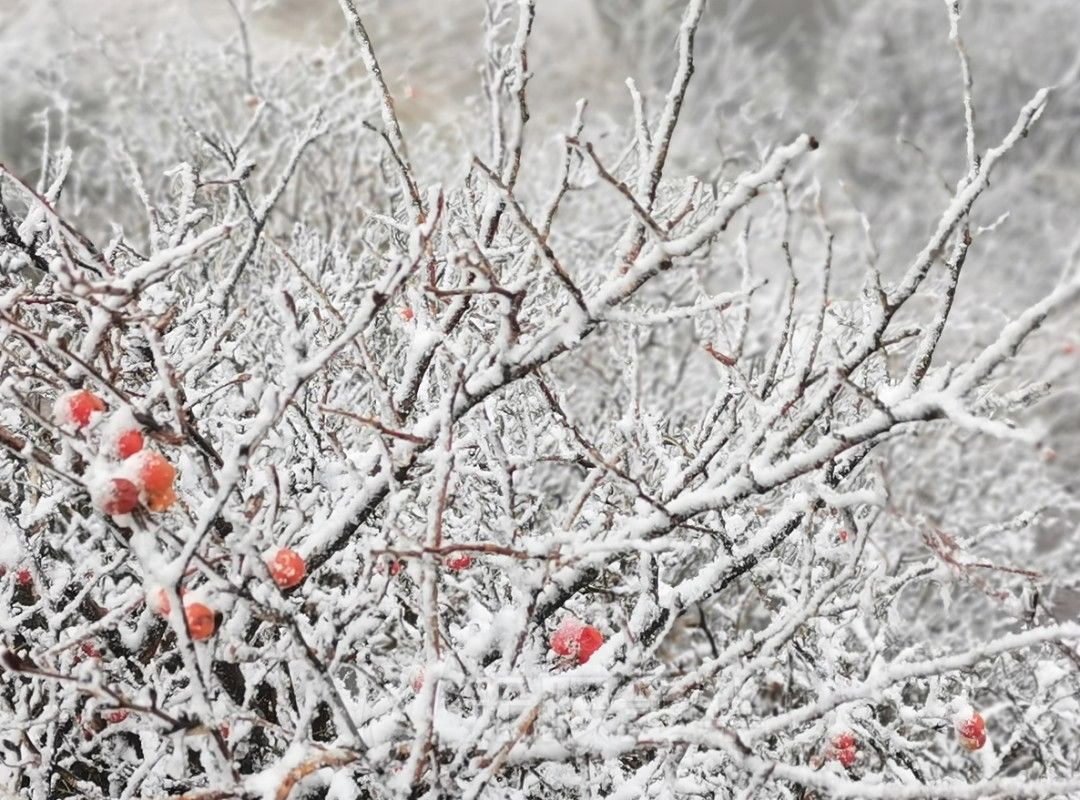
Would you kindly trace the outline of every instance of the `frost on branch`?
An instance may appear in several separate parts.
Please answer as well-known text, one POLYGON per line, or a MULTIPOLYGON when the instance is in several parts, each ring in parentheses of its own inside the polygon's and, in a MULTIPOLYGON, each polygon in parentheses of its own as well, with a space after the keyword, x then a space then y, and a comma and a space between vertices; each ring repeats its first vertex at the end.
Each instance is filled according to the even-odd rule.
MULTIPOLYGON (((955 93, 946 189, 877 200, 909 218, 873 223, 849 187, 833 187, 829 133, 743 142, 689 176, 676 136, 711 142, 705 121, 687 116, 700 41, 716 41, 704 0, 687 1, 659 78, 628 82, 626 126, 591 116, 580 101, 553 146, 530 121, 531 41, 541 2, 489 0, 483 20, 482 89, 460 149, 402 125, 361 4, 340 0, 345 37, 332 53, 265 70, 242 48, 207 62, 147 67, 179 106, 114 106, 88 122, 61 105, 37 181, 0 165, 0 742, 0 783, 29 798, 326 798, 829 797, 888 798, 1065 797, 1080 792, 1079 622, 1060 608, 1080 565, 1073 536, 1053 546, 1047 532, 1076 520, 1075 492, 1055 474, 1040 410, 1061 370, 1054 339, 1079 312, 1076 263, 1032 264, 1061 278, 997 325, 969 283, 1004 252, 1046 253, 1022 228, 1001 245, 998 180, 1020 184, 1008 166, 1042 143, 1059 84, 1031 93, 995 131, 979 129, 979 97, 958 3, 946 3, 939 25, 952 67, 937 79, 955 93)), ((746 86, 735 64, 730 85, 707 88, 723 108, 746 86)))

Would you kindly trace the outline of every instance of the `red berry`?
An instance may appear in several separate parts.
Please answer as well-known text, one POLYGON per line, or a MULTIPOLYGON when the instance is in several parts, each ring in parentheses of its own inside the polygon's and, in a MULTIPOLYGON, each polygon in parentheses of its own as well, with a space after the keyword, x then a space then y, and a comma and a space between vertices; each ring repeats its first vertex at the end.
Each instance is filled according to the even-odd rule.
POLYGON ((210 638, 214 633, 216 625, 214 612, 207 605, 197 602, 193 602, 185 606, 185 616, 191 637, 195 640, 204 640, 210 638))
POLYGON ((144 438, 142 433, 138 430, 133 429, 125 432, 120 435, 116 442, 116 450, 117 454, 120 459, 125 459, 142 450, 144 445, 144 438))
POLYGON ((392 559, 385 563, 381 562, 377 563, 376 568, 379 573, 382 574, 388 571, 391 576, 396 576, 400 571, 402 563, 399 559, 392 559))
POLYGON ((597 628, 590 626, 586 626, 582 631, 578 640, 578 656, 579 662, 583 664, 587 662, 596 651, 603 645, 604 639, 603 635, 597 628))
POLYGON ((855 747, 856 741, 854 735, 849 732, 848 732, 837 735, 833 740, 832 745, 837 750, 849 749, 855 747))
POLYGON ((113 516, 131 513, 139 504, 139 489, 130 481, 123 478, 112 478, 102 502, 102 507, 105 512, 113 516))
POLYGON ((104 411, 106 407, 102 399, 92 392, 84 389, 70 393, 63 401, 61 417, 61 422, 73 422, 80 428, 88 425, 93 413, 104 411))
MULTIPOLYGON (((171 605, 166 589, 162 587, 157 590, 156 594, 150 604, 152 610, 161 615, 167 617, 171 612, 171 605)), ((186 588, 180 588, 180 595, 182 599, 187 593, 186 588)))
POLYGON ((854 764, 857 758, 856 741, 855 736, 849 731, 835 735, 832 740, 831 744, 826 753, 827 758, 838 761, 843 767, 848 768, 854 764))
POLYGON ((128 710, 119 709, 106 713, 105 718, 110 724, 117 724, 123 722, 128 716, 128 710))
POLYGON ((292 549, 286 548, 279 548, 275 551, 271 551, 268 561, 268 568, 273 579, 279 588, 284 589, 292 588, 302 582, 305 576, 305 563, 302 557, 292 549))
POLYGON ((32 576, 30 571, 24 568, 19 570, 16 574, 17 582, 21 585, 26 586, 32 584, 32 576))
MULTIPOLYGON (((92 658, 100 658, 100 653, 92 641, 84 641, 80 643, 80 649, 83 655, 92 658)), ((77 661, 81 661, 82 657, 77 654, 76 659, 77 661)))
POLYGON ((555 653, 561 656, 576 658, 579 663, 586 663, 597 650, 602 646, 604 639, 602 633, 595 627, 587 626, 575 619, 568 619, 557 629, 550 642, 551 648, 555 653))
POLYGON ((409 307, 405 307, 401 312, 402 318, 406 321, 411 321, 414 317, 414 311, 409 307))
POLYGON ((576 619, 567 619, 560 625, 551 638, 550 644, 551 650, 562 657, 576 655, 578 644, 577 639, 584 625, 576 619))
POLYGON ((450 570, 458 571, 466 569, 471 565, 472 561, 471 557, 466 553, 459 553, 459 554, 449 556, 446 561, 446 565, 450 570))
POLYGON ((979 750, 985 745, 986 739, 985 723, 981 715, 977 712, 973 712, 972 716, 958 725, 957 730, 962 746, 971 751, 979 750))
POLYGON ((846 542, 849 537, 849 532, 845 529, 841 529, 838 534, 838 537, 841 542, 846 542))
POLYGON ((157 592, 154 605, 154 610, 162 616, 168 616, 171 612, 171 605, 168 594, 164 588, 160 588, 157 592))

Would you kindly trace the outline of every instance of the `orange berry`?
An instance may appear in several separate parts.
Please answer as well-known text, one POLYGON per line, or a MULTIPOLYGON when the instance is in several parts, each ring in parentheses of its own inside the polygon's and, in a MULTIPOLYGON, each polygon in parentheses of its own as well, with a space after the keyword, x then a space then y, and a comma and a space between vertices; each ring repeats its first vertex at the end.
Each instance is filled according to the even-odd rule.
POLYGON ((145 494, 146 504, 149 510, 157 512, 166 510, 177 501, 177 497, 172 485, 176 475, 176 470, 163 456, 153 451, 143 451, 140 457, 138 476, 145 494))
POLYGON ((177 500, 177 495, 173 489, 170 487, 161 491, 147 491, 146 496, 146 500, 147 506, 151 511, 158 512, 164 511, 171 507, 177 500))
POLYGON ((282 589, 288 589, 294 587, 303 581, 306 572, 304 559, 293 550, 288 548, 279 548, 275 551, 270 551, 267 561, 269 571, 277 586, 282 589))
POLYGON ((156 494, 171 492, 176 473, 175 468, 163 456, 153 451, 145 451, 139 466, 139 478, 145 491, 149 494, 156 494))
POLYGON ((193 602, 185 606, 185 615, 189 631, 193 640, 204 640, 210 638, 215 632, 215 616, 213 611, 203 603, 193 602))
POLYGON ((102 509, 111 516, 130 514, 139 504, 139 489, 130 481, 123 478, 113 478, 102 501, 102 509))
POLYGON ((125 432, 120 435, 116 442, 116 450, 117 454, 120 459, 125 459, 142 450, 144 445, 144 438, 142 433, 138 430, 133 429, 125 432))
POLYGON ((88 425, 93 413, 104 411, 106 407, 100 397, 88 390, 82 389, 67 395, 62 407, 61 422, 73 422, 80 428, 88 425))

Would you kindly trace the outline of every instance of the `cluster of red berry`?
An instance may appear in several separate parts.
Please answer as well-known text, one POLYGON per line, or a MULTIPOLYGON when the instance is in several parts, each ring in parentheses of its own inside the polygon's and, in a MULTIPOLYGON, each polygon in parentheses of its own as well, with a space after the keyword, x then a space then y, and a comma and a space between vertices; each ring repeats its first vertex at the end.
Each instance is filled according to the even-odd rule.
MULTIPOLYGON (((142 502, 150 511, 166 511, 177 499, 173 485, 176 475, 175 467, 158 453, 144 450, 144 436, 137 427, 122 427, 111 436, 105 449, 110 457, 121 462, 119 475, 108 478, 95 493, 95 500, 104 512, 113 516, 132 513, 142 502)), ((103 400, 91 391, 83 389, 61 396, 56 403, 57 423, 82 429, 90 426, 96 416, 108 410, 103 400)), ((302 582, 306 573, 305 561, 297 552, 288 548, 274 548, 263 556, 272 579, 282 589, 290 589, 302 582)), ((192 639, 203 640, 210 638, 216 630, 216 613, 203 602, 184 599, 184 615, 192 639)), ((160 587, 154 597, 153 608, 159 615, 168 616, 171 610, 167 592, 160 587)), ((186 589, 181 589, 181 598, 188 594, 186 589)))
MULTIPOLYGON (((306 574, 306 566, 303 558, 295 551, 289 548, 280 547, 268 550, 264 557, 269 572, 276 585, 283 590, 293 588, 302 582, 306 574)), ((180 594, 183 601, 185 618, 190 636, 195 640, 204 640, 210 638, 216 630, 216 613, 203 602, 187 599, 187 589, 181 589, 180 594)), ((172 610, 165 588, 159 588, 152 603, 152 609, 166 618, 172 610)))
POLYGON ((580 664, 585 664, 598 649, 603 645, 604 639, 603 634, 596 628, 585 624, 573 617, 565 620, 554 633, 550 642, 551 650, 558 655, 576 660, 580 664))
MULTIPOLYGON (((473 562, 471 556, 463 552, 457 552, 446 556, 443 562, 447 568, 453 571, 462 571, 469 568, 473 562)), ((400 571, 402 567, 402 560, 393 558, 385 563, 381 561, 376 564, 376 569, 380 574, 384 574, 388 572, 391 577, 396 576, 400 571)))
MULTIPOLYGON (((978 712, 969 709, 970 716, 966 713, 956 719, 955 726, 960 743, 964 748, 970 751, 980 750, 985 744, 987 739, 984 719, 978 712)), ((839 762, 845 768, 851 767, 857 759, 857 742, 853 732, 845 731, 834 736, 826 752, 826 757, 839 762)))
MULTIPOLYGON (((95 501, 105 513, 115 516, 132 513, 142 502, 152 512, 166 511, 178 499, 173 487, 176 471, 172 464, 157 452, 144 450, 144 436, 136 426, 121 429, 110 441, 107 450, 109 456, 121 462, 120 474, 108 479, 94 489, 95 501)), ((56 408, 57 421, 61 424, 72 424, 78 428, 88 428, 95 415, 106 412, 106 403, 90 390, 82 389, 60 396, 56 408)))
MULTIPOLYGON (((277 586, 283 590, 291 589, 300 584, 306 576, 306 565, 302 556, 294 550, 286 547, 278 547, 267 551, 264 555, 264 560, 271 576, 277 586)), ((189 602, 185 600, 184 607, 188 629, 193 639, 202 640, 211 637, 216 629, 215 614, 210 607, 201 602, 189 602)), ((448 556, 445 562, 448 568, 455 571, 463 570, 472 565, 472 559, 468 554, 460 553, 455 555, 448 556)), ((160 588, 155 597, 154 610, 164 616, 168 616, 171 610, 166 591, 160 588)), ((395 560, 390 563, 390 575, 396 575, 400 569, 400 561, 395 560)), ((586 644, 583 650, 586 654, 582 661, 586 660, 596 648, 586 644)), ((186 595, 186 590, 181 589, 181 596, 186 595)))

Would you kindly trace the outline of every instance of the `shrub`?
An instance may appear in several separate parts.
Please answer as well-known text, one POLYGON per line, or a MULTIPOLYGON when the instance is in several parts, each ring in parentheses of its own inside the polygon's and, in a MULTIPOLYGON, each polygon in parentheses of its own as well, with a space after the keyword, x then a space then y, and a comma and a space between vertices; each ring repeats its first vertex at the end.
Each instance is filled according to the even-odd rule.
MULTIPOLYGON (((941 202, 900 181, 906 196, 883 198, 930 232, 919 242, 880 231, 814 173, 828 136, 753 143, 700 180, 671 174, 673 138, 680 123, 702 138, 705 122, 683 119, 705 1, 689 0, 681 18, 670 85, 661 101, 632 89, 633 123, 625 130, 576 109, 546 170, 528 120, 534 0, 489 0, 484 55, 485 112, 473 115, 485 146, 463 165, 429 134, 407 142, 364 23, 352 0, 339 0, 354 42, 272 73, 255 70, 243 51, 208 61, 161 58, 146 66, 161 93, 131 98, 114 90, 95 127, 58 108, 84 155, 49 140, 37 186, 0 166, 0 438, 1 780, 25 797, 493 797, 1059 797, 1078 791, 1078 623, 1055 615, 1077 547, 1039 543, 1043 519, 1075 519, 1075 497, 1051 469, 1035 406, 1067 353, 1061 333, 1080 296, 1075 265, 1041 298, 986 336, 985 305, 970 301, 961 280, 995 255, 995 225, 978 210, 1010 158, 1035 146, 1055 88, 1036 91, 995 145, 979 150, 970 81, 956 93, 957 179, 941 202)), ((955 55, 969 76, 958 4, 946 5, 955 55)))

